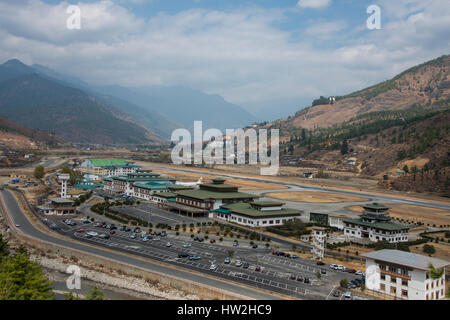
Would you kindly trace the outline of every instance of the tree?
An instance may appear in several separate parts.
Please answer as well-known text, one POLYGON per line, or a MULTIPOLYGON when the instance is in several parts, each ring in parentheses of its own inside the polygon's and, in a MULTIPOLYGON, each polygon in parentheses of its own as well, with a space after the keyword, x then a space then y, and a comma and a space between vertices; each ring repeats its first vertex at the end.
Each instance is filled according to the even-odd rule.
POLYGON ((51 288, 51 284, 43 268, 35 262, 29 260, 29 256, 24 249, 19 249, 15 255, 5 258, 0 265, 0 300, 52 300, 55 298, 51 288))
POLYGON ((42 179, 44 177, 45 171, 43 166, 41 165, 37 166, 36 166, 34 170, 34 174, 35 178, 40 179, 42 179))
POLYGON ((348 145, 347 140, 344 140, 341 146, 341 154, 344 155, 348 153, 348 145))
POLYGON ((70 291, 66 293, 64 293, 64 299, 67 300, 80 300, 79 296, 75 294, 71 291, 70 291))
POLYGON ((320 280, 321 278, 321 272, 317 271, 316 274, 317 279, 320 280))
POLYGON ((0 234, 0 263, 2 262, 4 258, 6 258, 9 254, 9 252, 8 241, 3 239, 3 236, 4 235, 0 234))
POLYGON ((227 256, 230 258, 232 258, 234 255, 234 251, 232 250, 228 250, 227 252, 227 256))
POLYGON ((403 170, 405 173, 406 174, 410 173, 409 172, 409 169, 407 165, 406 164, 403 168, 403 170))
POLYGON ((429 271, 430 277, 434 280, 440 279, 443 275, 444 273, 444 269, 442 268, 439 269, 435 268, 433 264, 431 262, 429 265, 429 271))
POLYGON ((105 299, 103 291, 102 291, 95 286, 93 288, 92 287, 86 297, 86 300, 103 300, 105 299))
POLYGON ((348 280, 346 279, 341 279, 340 282, 340 287, 342 288, 346 288, 348 284, 348 280))
POLYGON ((427 254, 431 255, 435 253, 435 249, 433 245, 431 245, 425 244, 423 248, 423 252, 427 253, 427 254))

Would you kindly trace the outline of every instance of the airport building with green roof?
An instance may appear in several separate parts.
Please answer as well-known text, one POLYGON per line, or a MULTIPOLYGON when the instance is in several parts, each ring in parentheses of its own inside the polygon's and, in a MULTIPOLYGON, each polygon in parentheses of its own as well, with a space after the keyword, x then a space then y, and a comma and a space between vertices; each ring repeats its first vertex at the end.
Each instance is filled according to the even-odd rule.
POLYGON ((136 173, 141 166, 135 164, 135 162, 123 159, 90 159, 85 160, 80 166, 80 172, 87 173, 103 177, 121 176, 125 176, 131 173, 136 173))
POLYGON ((267 227, 281 225, 296 218, 300 218, 302 211, 288 208, 283 208, 284 203, 276 201, 252 201, 250 202, 239 202, 223 205, 218 209, 214 210, 214 217, 223 220, 251 227, 267 227))
POLYGON ((381 241, 387 241, 391 243, 404 242, 408 241, 409 226, 394 222, 388 214, 389 207, 376 203, 374 203, 363 206, 364 211, 358 219, 343 219, 344 229, 344 235, 350 238, 354 238, 367 239, 374 242, 381 241))

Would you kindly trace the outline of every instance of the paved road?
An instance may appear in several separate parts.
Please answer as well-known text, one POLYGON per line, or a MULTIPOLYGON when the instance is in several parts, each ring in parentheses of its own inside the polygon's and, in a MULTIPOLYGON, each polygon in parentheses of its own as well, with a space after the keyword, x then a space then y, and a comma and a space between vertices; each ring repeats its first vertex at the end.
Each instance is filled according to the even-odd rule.
POLYGON ((225 178, 229 178, 257 182, 269 183, 271 184, 284 186, 292 188, 302 188, 309 191, 324 192, 330 192, 354 196, 366 197, 374 199, 378 201, 387 201, 413 205, 417 205, 435 208, 450 210, 450 204, 446 204, 432 201, 406 199, 400 196, 390 196, 378 194, 372 194, 364 192, 356 192, 344 190, 332 189, 324 187, 319 187, 307 185, 288 183, 274 181, 270 180, 249 178, 239 176, 222 174, 213 174, 209 172, 184 169, 177 169, 160 166, 150 165, 146 165, 144 166, 157 169, 170 170, 189 173, 196 173, 204 175, 215 176, 225 178))
POLYGON ((44 233, 34 227, 24 215, 10 191, 6 190, 1 190, 0 194, 12 219, 14 224, 19 224, 22 232, 37 239, 73 249, 103 257, 127 264, 146 269, 150 271, 154 271, 199 283, 213 287, 220 288, 227 291, 249 297, 256 300, 266 299, 270 300, 279 299, 278 297, 270 294, 261 292, 244 287, 239 286, 229 282, 225 282, 218 280, 200 276, 186 271, 182 271, 147 261, 144 261, 123 255, 119 252, 110 252, 98 247, 87 246, 82 243, 76 243, 53 237, 52 235, 44 233))

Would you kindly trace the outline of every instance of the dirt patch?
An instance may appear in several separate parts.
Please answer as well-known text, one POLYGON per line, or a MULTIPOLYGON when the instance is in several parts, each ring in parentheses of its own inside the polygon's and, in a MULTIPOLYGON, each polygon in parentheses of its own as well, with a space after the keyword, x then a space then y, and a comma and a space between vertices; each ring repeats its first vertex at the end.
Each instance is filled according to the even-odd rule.
POLYGON ((318 203, 325 203, 348 202, 359 202, 368 201, 369 199, 361 197, 332 193, 318 192, 297 191, 293 192, 276 192, 265 194, 265 196, 273 198, 282 200, 299 202, 318 203))
MULTIPOLYGON (((450 225, 450 212, 447 210, 435 208, 402 204, 392 204, 388 205, 391 209, 389 211, 389 215, 394 218, 402 219, 408 221, 418 222, 422 222, 426 225, 431 225, 435 224, 436 226, 445 225, 450 225)), ((348 208, 355 212, 361 212, 364 210, 358 206, 352 206, 348 208)))

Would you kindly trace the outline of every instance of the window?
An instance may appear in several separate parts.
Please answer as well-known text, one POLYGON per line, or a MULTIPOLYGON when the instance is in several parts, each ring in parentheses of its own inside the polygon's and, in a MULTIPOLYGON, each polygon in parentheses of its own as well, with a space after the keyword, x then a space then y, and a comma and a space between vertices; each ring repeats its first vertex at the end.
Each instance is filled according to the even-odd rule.
POLYGON ((380 289, 381 291, 385 291, 385 284, 380 284, 380 289))
POLYGON ((408 286, 408 280, 404 279, 402 279, 402 285, 404 286, 408 286))
POLYGON ((396 277, 391 276, 391 281, 392 283, 396 283, 397 281, 396 277))
POLYGON ((396 287, 391 286, 390 289, 390 293, 396 295, 396 290, 397 292, 396 287))
POLYGON ((386 280, 386 275, 385 274, 381 274, 380 276, 381 280, 386 280))
POLYGON ((408 291, 406 290, 402 290, 402 295, 403 297, 407 297, 408 295, 408 291))

